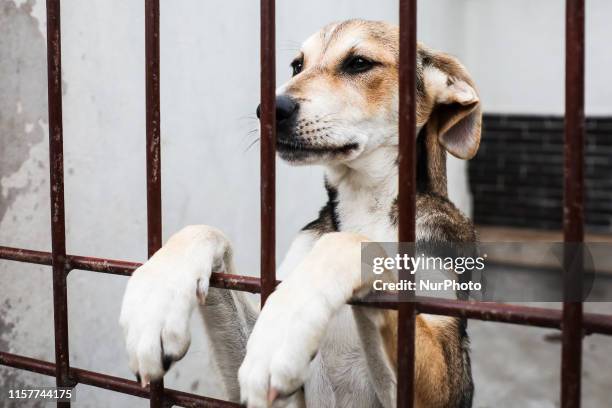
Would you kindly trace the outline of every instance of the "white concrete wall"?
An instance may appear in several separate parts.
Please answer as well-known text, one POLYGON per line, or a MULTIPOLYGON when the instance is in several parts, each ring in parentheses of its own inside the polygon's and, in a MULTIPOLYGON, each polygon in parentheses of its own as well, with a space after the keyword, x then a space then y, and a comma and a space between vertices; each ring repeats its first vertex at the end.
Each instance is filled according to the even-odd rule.
MULTIPOLYGON (((489 112, 520 113, 563 114, 564 110, 565 28, 565 2, 557 0, 465 0, 461 9, 462 29, 459 35, 463 59, 479 85, 485 110, 489 112)), ((587 0, 586 5, 586 113, 590 115, 612 115, 612 86, 609 76, 612 71, 612 64, 610 15, 612 15, 612 2, 605 0, 587 0)))

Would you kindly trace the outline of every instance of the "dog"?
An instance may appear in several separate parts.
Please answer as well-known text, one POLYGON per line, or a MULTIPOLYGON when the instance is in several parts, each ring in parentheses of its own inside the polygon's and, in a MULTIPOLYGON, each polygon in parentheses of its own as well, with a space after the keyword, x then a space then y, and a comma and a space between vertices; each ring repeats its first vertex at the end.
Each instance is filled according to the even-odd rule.
MULTIPOLYGON (((195 308, 202 316, 228 399, 254 407, 308 406, 313 407, 396 407, 397 378, 397 311, 346 305, 349 300, 364 296, 368 287, 361 277, 361 243, 368 241, 397 241, 398 148, 398 78, 399 28, 383 22, 352 20, 330 24, 306 40, 291 66, 294 76, 276 91, 277 152, 283 160, 296 165, 325 165, 325 186, 329 198, 316 219, 305 226, 296 237, 276 275, 283 281, 261 309, 246 294, 208 287, 211 272, 235 273, 231 245, 221 231, 207 225, 188 226, 172 236, 162 248, 134 272, 127 285, 120 314, 131 369, 143 386, 162 377, 174 362, 182 358, 190 345, 189 320, 195 308)), ((447 199, 446 152, 465 160, 475 155, 480 141, 481 115, 479 95, 470 76, 457 59, 419 44, 417 59, 417 199, 416 231, 418 242, 475 243, 476 237, 472 223, 447 199)), ((466 321, 459 318, 421 314, 416 316, 415 405, 422 408, 467 408, 472 406, 473 386, 466 321)))

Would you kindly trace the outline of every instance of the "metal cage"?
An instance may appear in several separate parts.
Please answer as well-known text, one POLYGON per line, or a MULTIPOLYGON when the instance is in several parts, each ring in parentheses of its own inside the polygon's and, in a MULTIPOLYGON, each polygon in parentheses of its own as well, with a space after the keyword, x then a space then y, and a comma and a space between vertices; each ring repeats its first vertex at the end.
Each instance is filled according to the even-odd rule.
MULTIPOLYGON (((69 359, 66 280, 70 271, 74 269, 128 276, 141 264, 131 262, 66 254, 63 155, 60 18, 60 0, 47 0, 47 52, 52 251, 47 252, 0 246, 0 259, 52 266, 55 339, 55 363, 30 358, 0 351, 0 364, 55 377, 58 387, 72 387, 83 384, 150 399, 150 407, 182 406, 187 407, 239 407, 239 404, 164 388, 162 380, 144 389, 135 381, 71 367, 69 359)), ((562 329, 561 389, 561 407, 580 407, 582 344, 583 333, 599 333, 612 335, 612 316, 583 313, 581 302, 564 302, 562 311, 549 309, 489 303, 424 299, 413 302, 368 303, 363 306, 398 309, 399 314, 398 343, 398 407, 413 407, 415 315, 421 312, 516 324, 562 329)), ((214 273, 211 282, 212 287, 260 293, 263 303, 277 283, 275 273, 275 0, 260 0, 261 12, 261 278, 214 273)), ((566 0, 566 66, 564 208, 564 242, 581 243, 584 238, 583 194, 584 96, 584 0, 566 0)), ((417 0, 400 0, 399 132, 400 140, 399 168, 402 175, 399 186, 399 241, 415 242, 415 144, 416 12, 417 0)), ((149 257, 161 247, 160 91, 159 0, 145 0, 146 88, 147 235, 149 257)), ((566 273, 563 279, 567 291, 578 276, 566 273)), ((70 407, 70 402, 58 402, 57 407, 70 407)))

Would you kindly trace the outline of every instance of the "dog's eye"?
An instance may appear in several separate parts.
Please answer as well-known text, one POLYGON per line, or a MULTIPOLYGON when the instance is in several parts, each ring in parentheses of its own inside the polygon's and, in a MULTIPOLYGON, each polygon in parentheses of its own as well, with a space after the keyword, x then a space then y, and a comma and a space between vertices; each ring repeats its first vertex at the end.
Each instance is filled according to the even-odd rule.
POLYGON ((299 74, 302 71, 303 67, 303 59, 296 59, 291 63, 292 71, 292 75, 295 76, 299 74))
POLYGON ((355 74, 365 72, 371 69, 375 64, 375 63, 363 57, 357 56, 353 56, 346 60, 343 65, 343 70, 350 74, 355 74))

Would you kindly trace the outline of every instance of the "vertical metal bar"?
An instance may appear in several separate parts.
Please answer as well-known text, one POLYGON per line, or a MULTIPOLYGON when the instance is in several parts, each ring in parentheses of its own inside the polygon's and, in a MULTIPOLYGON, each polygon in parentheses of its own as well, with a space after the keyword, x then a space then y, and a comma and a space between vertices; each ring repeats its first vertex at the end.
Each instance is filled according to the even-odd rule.
POLYGON ((583 316, 582 303, 575 298, 575 293, 581 293, 582 273, 582 243, 584 239, 584 217, 583 204, 584 190, 583 186, 584 148, 584 23, 585 14, 584 0, 566 0, 566 62, 565 127, 564 200, 564 240, 566 244, 564 252, 564 287, 567 296, 573 290, 574 296, 567 298, 563 305, 562 322, 561 408, 576 408, 580 406, 581 392, 582 333, 583 316))
POLYGON ((260 80, 261 104, 260 125, 261 129, 260 172, 260 179, 261 243, 260 263, 261 274, 261 305, 263 306, 267 298, 274 290, 276 278, 275 235, 275 158, 276 136, 275 85, 275 0, 260 0, 261 72, 260 80))
MULTIPOLYGON (((416 187, 416 88, 417 0, 400 0, 400 10, 399 14, 400 28, 399 79, 399 190, 398 206, 399 228, 398 234, 400 242, 415 242, 416 187)), ((403 300, 398 303, 398 365, 397 406, 412 408, 414 401, 415 333, 416 302, 403 300)), ((412 279, 410 273, 406 270, 407 276, 401 276, 400 279, 412 279)))
MULTIPOLYGON (((71 385, 69 377, 69 352, 68 329, 66 269, 66 252, 63 155, 62 89, 61 68, 61 37, 60 14, 60 0, 47 0, 47 58, 48 80, 49 147, 50 163, 50 189, 53 290, 55 341, 56 381, 58 387, 65 387, 71 385)), ((70 402, 58 403, 57 407, 70 407, 70 402)))
POLYGON ((146 153, 147 177, 147 219, 148 253, 150 258, 161 246, 162 241, 161 220, 161 179, 160 168, 161 164, 160 149, 160 77, 159 14, 159 0, 145 0, 145 35, 146 83, 146 137, 147 149, 146 153))
MULTIPOLYGON (((151 257, 162 245, 161 181, 160 114, 160 59, 159 0, 145 0, 145 49, 146 71, 146 172, 147 182, 147 228, 148 256, 151 257)), ((164 406, 164 388, 163 379, 150 384, 151 391, 150 406, 156 408, 164 406)))

